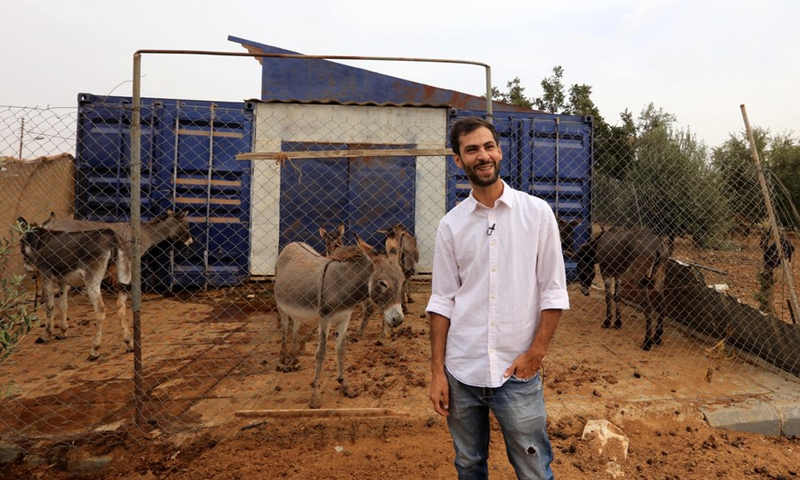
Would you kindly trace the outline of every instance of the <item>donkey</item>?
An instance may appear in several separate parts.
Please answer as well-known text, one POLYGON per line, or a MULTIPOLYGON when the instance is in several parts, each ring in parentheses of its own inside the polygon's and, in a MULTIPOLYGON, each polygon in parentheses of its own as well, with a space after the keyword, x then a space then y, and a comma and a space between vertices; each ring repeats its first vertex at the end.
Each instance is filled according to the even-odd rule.
MULTIPOLYGON (((359 252, 358 245, 345 247, 343 241, 345 228, 345 224, 341 224, 334 229, 330 231, 320 226, 319 233, 325 245, 325 256, 328 257, 344 255, 354 252, 359 252)), ((361 303, 361 320, 359 324, 358 334, 363 335, 365 327, 375 310, 374 305, 368 298, 361 303)), ((391 333, 387 324, 383 321, 383 336, 388 339, 391 333)))
MULTIPOLYGON (((141 223, 141 249, 143 254, 152 247, 166 240, 180 241, 187 247, 191 245, 193 241, 185 211, 175 213, 168 209, 166 212, 147 222, 141 223)), ((66 218, 53 222, 49 229, 53 231, 60 231, 71 232, 109 228, 117 232, 129 246, 132 241, 133 234, 130 222, 121 222, 109 223, 97 221, 81 220, 66 218)))
MULTIPOLYGON (((59 306, 61 313, 60 329, 62 335, 56 335, 57 339, 65 338, 67 329, 67 305, 68 291, 71 286, 85 286, 95 314, 97 331, 92 342, 88 361, 98 359, 106 313, 100 287, 109 265, 113 261, 116 266, 117 279, 120 284, 127 285, 131 282, 130 262, 125 243, 115 231, 109 228, 75 232, 56 232, 49 230, 53 221, 52 217, 40 226, 30 224, 22 217, 17 218, 23 233, 20 244, 25 263, 36 269, 41 275, 46 302, 46 342, 53 334, 53 321, 56 289, 60 291, 59 306)), ((133 351, 133 340, 125 322, 127 294, 124 288, 117 288, 117 311, 127 352, 133 351)))
POLYGON ((655 345, 660 345, 663 333, 663 293, 667 260, 669 259, 668 247, 663 239, 647 229, 636 230, 610 230, 601 233, 581 246, 577 254, 578 260, 578 277, 583 295, 589 295, 589 289, 595 276, 595 264, 599 265, 599 269, 604 282, 606 314, 602 327, 607 328, 611 327, 612 311, 612 281, 613 283, 613 300, 616 304, 614 328, 622 328, 620 305, 620 284, 626 284, 645 291, 644 300, 646 319, 646 331, 642 349, 648 351, 655 345), (652 329, 653 317, 656 317, 657 323, 654 334, 652 329))
POLYGON ((415 238, 403 224, 399 223, 388 229, 377 231, 386 235, 385 247, 388 254, 399 254, 400 262, 405 278, 403 286, 404 298, 402 305, 404 314, 408 312, 406 303, 415 303, 410 294, 410 279, 416 272, 416 268, 419 261, 419 252, 415 238))
POLYGON ((342 394, 349 398, 357 397, 357 392, 350 387, 345 378, 345 369, 344 365, 348 326, 354 306, 368 299, 384 312, 384 322, 394 328, 402 323, 401 292, 403 273, 396 257, 375 253, 373 248, 357 237, 357 250, 348 249, 329 257, 322 256, 309 245, 301 242, 293 242, 285 246, 277 258, 274 292, 282 328, 282 338, 279 370, 286 372, 299 370, 298 330, 301 323, 318 321, 318 345, 315 356, 316 364, 309 407, 315 409, 321 407, 320 376, 326 353, 327 339, 331 326, 335 326, 338 380, 342 394))
MULTIPOLYGON (((179 241, 188 248, 193 242, 185 211, 174 213, 170 209, 149 221, 141 224, 141 254, 145 253, 152 247, 166 240, 179 241)), ((119 234, 124 241, 127 254, 132 257, 131 247, 133 239, 133 232, 130 222, 119 222, 109 223, 98 221, 83 220, 67 218, 55 221, 55 215, 51 211, 49 231, 74 232, 110 228, 119 234)), ((25 268, 32 273, 34 278, 38 278, 35 269, 26 263, 25 268)), ((34 303, 34 307, 38 306, 38 283, 34 303)))

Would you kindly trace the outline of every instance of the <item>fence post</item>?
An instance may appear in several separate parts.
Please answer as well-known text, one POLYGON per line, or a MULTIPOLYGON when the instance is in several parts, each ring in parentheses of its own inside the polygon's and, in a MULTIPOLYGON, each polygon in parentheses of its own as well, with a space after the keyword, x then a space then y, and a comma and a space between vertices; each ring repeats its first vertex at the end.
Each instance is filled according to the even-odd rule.
POLYGON ((798 303, 792 273, 785 259, 783 250, 780 239, 780 233, 777 227, 777 221, 774 212, 768 188, 764 176, 755 142, 746 111, 745 105, 741 103, 740 107, 745 125, 748 139, 753 157, 760 186, 763 194, 776 247, 787 284, 788 285, 793 308, 796 313, 798 310, 798 303))
POLYGON ((131 128, 131 154, 130 163, 131 203, 132 253, 132 274, 131 289, 133 324, 134 350, 134 396, 135 424, 141 428, 143 424, 142 412, 143 408, 143 387, 142 364, 141 331, 141 255, 140 251, 141 239, 141 76, 141 54, 137 51, 134 55, 133 72, 133 98, 131 128))

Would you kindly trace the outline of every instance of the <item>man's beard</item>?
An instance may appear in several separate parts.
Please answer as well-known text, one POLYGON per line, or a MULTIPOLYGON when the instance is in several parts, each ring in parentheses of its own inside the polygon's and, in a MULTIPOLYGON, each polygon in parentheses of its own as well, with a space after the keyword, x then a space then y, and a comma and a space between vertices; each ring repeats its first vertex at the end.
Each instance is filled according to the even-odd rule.
POLYGON ((482 187, 493 185, 499 178, 499 167, 498 162, 493 162, 484 162, 476 165, 472 168, 465 168, 465 172, 470 182, 474 185, 482 187), (476 168, 487 164, 492 164, 494 165, 492 177, 479 177, 475 169, 476 168))

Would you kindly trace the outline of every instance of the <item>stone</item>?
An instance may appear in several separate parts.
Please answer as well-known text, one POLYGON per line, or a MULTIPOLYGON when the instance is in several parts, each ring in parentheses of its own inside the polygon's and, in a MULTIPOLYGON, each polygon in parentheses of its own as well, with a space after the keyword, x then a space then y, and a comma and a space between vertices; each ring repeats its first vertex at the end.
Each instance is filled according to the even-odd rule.
POLYGON ((601 457, 614 462, 626 460, 628 451, 629 440, 620 428, 606 420, 588 420, 584 428, 582 436, 582 440, 588 442, 597 453, 601 457))

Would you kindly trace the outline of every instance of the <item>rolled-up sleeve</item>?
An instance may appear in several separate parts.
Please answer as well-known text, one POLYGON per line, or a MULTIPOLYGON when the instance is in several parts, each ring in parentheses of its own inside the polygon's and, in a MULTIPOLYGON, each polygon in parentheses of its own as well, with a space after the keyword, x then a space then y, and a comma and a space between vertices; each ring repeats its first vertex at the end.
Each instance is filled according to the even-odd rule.
POLYGON ((437 230, 434 252, 431 294, 426 311, 438 314, 451 319, 455 304, 455 297, 460 285, 460 281, 452 233, 445 221, 441 220, 437 230))
POLYGON ((555 217, 548 211, 542 218, 540 226, 540 237, 537 267, 537 277, 540 293, 540 310, 546 310, 553 309, 568 310, 570 305, 567 287, 565 268, 558 227, 555 217))

